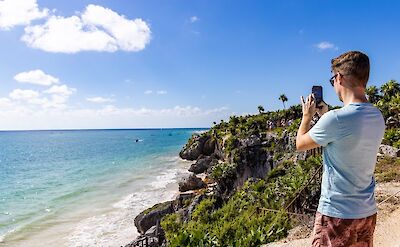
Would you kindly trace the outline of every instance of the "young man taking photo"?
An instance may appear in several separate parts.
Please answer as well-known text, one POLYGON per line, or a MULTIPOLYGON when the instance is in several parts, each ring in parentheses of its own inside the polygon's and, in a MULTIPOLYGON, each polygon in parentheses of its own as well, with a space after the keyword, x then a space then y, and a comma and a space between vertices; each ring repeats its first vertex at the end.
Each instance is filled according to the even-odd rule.
POLYGON ((321 102, 317 109, 314 97, 311 93, 305 100, 301 95, 303 115, 301 123, 297 134, 296 147, 299 152, 323 146, 323 172, 320 198, 314 225, 312 246, 373 246, 373 235, 376 222, 377 208, 374 196, 375 182, 374 175, 377 153, 383 137, 385 128, 385 122, 380 110, 368 101, 365 95, 365 90, 369 77, 370 65, 368 56, 358 51, 349 51, 331 60, 332 77, 330 82, 339 98, 344 104, 342 108, 329 111, 326 103, 321 102), (317 112, 321 118, 310 130, 310 121, 317 112))

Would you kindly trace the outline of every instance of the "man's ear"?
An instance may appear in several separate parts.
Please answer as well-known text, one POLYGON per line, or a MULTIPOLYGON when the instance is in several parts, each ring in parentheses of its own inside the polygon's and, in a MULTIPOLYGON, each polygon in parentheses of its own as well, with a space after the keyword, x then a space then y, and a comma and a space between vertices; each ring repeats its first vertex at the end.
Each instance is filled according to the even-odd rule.
POLYGON ((343 80, 344 76, 340 73, 339 72, 336 78, 338 84, 339 82, 339 86, 340 84, 342 87, 343 83, 343 80))

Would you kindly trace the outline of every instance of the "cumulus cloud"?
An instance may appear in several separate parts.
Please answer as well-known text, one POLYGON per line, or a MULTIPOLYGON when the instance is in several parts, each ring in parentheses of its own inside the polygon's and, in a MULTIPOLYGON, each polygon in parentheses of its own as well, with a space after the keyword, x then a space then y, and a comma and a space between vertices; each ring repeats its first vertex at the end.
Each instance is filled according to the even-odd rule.
POLYGON ((2 98, 2 103, 3 107, 7 104, 8 106, 12 105, 31 109, 31 107, 37 107, 46 109, 51 108, 65 109, 67 106, 66 104, 69 98, 76 90, 75 88, 71 88, 66 85, 54 85, 48 89, 41 92, 33 90, 15 89, 9 93, 9 99, 5 98, 2 98))
POLYGON ((167 94, 167 91, 162 90, 158 90, 160 91, 156 91, 158 92, 156 93, 160 95, 167 94))
POLYGON ((97 97, 89 97, 85 99, 89 102, 96 103, 108 103, 113 102, 113 99, 109 98, 97 97))
POLYGON ((331 49, 335 50, 339 50, 337 49, 339 48, 332 43, 325 41, 323 41, 316 45, 317 48, 322 51, 323 50, 331 49))
POLYGON ((154 92, 151 90, 147 90, 143 93, 146 94, 152 94, 154 92))
POLYGON ((39 96, 39 91, 29 90, 16 89, 9 93, 9 97, 14 100, 21 101, 29 101, 33 99, 37 99, 39 96))
POLYGON ((198 21, 200 19, 196 16, 192 16, 190 19, 190 22, 193 23, 198 21))
POLYGON ((48 14, 48 9, 39 10, 37 0, 0 0, 0 29, 8 30, 15 26, 20 25, 28 25, 32 21, 38 19, 45 18, 48 14))
POLYGON ((44 24, 40 25, 29 26, 25 28, 25 33, 21 39, 30 47, 39 49, 50 52, 75 53, 82 51, 99 51, 114 52, 119 50, 128 51, 138 51, 143 50, 150 41, 151 37, 151 33, 149 25, 141 19, 137 19, 131 20, 107 8, 93 4, 87 6, 84 12, 79 16, 64 17, 60 16, 51 16, 44 24))
POLYGON ((49 86, 55 83, 59 83, 59 79, 50 75, 46 74, 41 70, 34 70, 26 72, 22 72, 14 76, 14 79, 19 82, 24 83, 28 83, 40 85, 45 86, 49 86))
POLYGON ((76 90, 75 88, 71 88, 66 85, 55 85, 46 90, 44 92, 48 94, 57 94, 65 96, 69 96, 75 92, 76 90))

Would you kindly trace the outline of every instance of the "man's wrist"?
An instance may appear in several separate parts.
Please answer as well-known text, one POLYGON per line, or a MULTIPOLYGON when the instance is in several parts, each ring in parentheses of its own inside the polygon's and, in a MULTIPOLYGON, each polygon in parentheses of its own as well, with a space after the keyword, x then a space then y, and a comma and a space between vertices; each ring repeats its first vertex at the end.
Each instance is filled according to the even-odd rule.
POLYGON ((312 117, 310 114, 303 114, 302 120, 303 119, 305 121, 311 121, 312 117))

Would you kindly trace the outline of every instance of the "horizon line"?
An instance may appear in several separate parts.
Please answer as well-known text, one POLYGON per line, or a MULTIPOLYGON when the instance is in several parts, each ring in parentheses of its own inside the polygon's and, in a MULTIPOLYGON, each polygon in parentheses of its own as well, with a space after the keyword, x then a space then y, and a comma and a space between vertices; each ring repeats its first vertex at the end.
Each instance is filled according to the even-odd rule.
POLYGON ((210 129, 211 127, 162 127, 155 128, 157 127, 153 128, 92 128, 94 129, 86 128, 66 129, 26 129, 4 130, 0 130, 0 132, 19 132, 38 131, 90 131, 109 130, 166 130, 185 129, 210 129))

